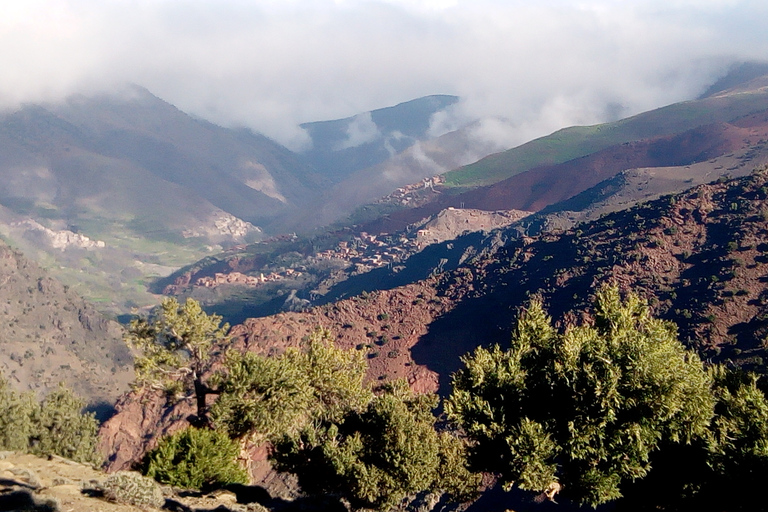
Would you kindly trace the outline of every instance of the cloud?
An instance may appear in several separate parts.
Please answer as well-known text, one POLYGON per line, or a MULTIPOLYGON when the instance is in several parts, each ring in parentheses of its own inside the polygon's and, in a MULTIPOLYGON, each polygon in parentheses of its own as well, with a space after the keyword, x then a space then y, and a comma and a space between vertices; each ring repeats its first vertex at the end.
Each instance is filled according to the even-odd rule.
POLYGON ((347 138, 333 149, 337 151, 357 147, 374 141, 382 136, 381 132, 373 120, 370 112, 366 112, 353 117, 348 126, 346 132, 347 138))
POLYGON ((519 127, 505 119, 486 117, 473 125, 469 131, 469 135, 475 139, 486 142, 493 147, 500 148, 509 147, 510 141, 514 141, 521 136, 519 127))
MULTIPOLYGON (((512 145, 568 125, 600 122, 618 114, 627 115, 696 96, 734 60, 763 59, 768 55, 767 4, 757 0, 654 0, 618 2, 610 0, 317 0, 66 0, 27 0, 6 5, 0 23, 0 105, 10 109, 22 102, 54 101, 72 93, 111 90, 123 82, 137 83, 185 111, 228 126, 245 125, 296 148, 309 141, 298 123, 343 118, 431 93, 459 94, 464 100, 453 112, 457 120, 489 116, 509 119, 515 129, 507 134, 512 145)), ((449 119, 441 119, 432 125, 447 127, 449 119)))

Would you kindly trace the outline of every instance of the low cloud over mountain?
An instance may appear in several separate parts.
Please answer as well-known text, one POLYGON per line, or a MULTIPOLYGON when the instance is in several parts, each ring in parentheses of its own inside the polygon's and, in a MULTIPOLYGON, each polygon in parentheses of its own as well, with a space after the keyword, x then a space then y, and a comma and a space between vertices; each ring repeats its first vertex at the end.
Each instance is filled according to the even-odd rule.
POLYGON ((470 117, 500 116, 514 120, 514 130, 504 134, 509 147, 565 126, 606 121, 698 95, 734 61, 765 58, 768 43, 762 22, 768 13, 766 5, 753 1, 611 2, 604 0, 554 2, 458 1, 347 0, 242 2, 234 0, 212 2, 138 1, 109 2, 33 0, 5 7, 0 27, 0 62, 5 70, 0 80, 0 104, 16 108, 20 103, 62 99, 71 93, 88 93, 126 82, 138 83, 183 110, 227 126, 245 125, 295 149, 307 146, 309 136, 298 125, 311 121, 342 118, 436 92, 457 95, 465 99, 457 113, 471 113, 470 117))

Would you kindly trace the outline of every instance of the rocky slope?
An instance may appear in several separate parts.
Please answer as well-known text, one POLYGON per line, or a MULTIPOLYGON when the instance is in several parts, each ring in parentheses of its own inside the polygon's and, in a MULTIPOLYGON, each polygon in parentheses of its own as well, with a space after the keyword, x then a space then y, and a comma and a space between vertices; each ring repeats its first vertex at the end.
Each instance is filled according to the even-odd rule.
POLYGON ((100 403, 111 405, 119 395, 126 391, 133 376, 132 357, 121 338, 122 328, 115 322, 109 321, 67 287, 49 276, 34 263, 0 242, 0 327, 0 371, 17 390, 31 389, 43 395, 63 381, 94 406, 100 403))

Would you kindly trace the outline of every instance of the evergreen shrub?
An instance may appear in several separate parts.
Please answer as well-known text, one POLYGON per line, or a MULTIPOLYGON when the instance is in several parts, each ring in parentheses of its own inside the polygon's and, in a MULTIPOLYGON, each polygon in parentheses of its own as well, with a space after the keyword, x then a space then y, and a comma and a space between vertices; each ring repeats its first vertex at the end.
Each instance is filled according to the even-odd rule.
POLYGON ((165 484, 187 489, 214 488, 233 483, 247 484, 248 480, 247 472, 236 460, 240 452, 239 443, 230 439, 225 433, 207 429, 199 429, 190 427, 162 439, 156 448, 146 455, 141 470, 145 475, 165 484))

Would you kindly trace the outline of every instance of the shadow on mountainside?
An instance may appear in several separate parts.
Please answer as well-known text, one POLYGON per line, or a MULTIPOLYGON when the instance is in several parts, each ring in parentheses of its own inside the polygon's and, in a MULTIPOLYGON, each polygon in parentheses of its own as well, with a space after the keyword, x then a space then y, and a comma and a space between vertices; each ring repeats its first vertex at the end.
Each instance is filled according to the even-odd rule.
POLYGON ((411 350, 412 360, 439 374, 439 393, 445 397, 450 391, 451 374, 461 367, 460 357, 478 347, 498 344, 504 348, 508 346, 513 326, 520 309, 536 294, 541 294, 553 318, 558 319, 565 313, 586 304, 588 297, 592 290, 592 280, 589 275, 577 276, 570 280, 568 287, 557 287, 552 284, 555 276, 567 271, 575 264, 576 252, 572 237, 561 237, 554 243, 539 241, 527 247, 520 241, 499 250, 491 260, 455 272, 447 276, 441 287, 440 294, 458 301, 456 306, 430 324, 428 331, 411 350), (522 251, 529 251, 536 256, 524 265, 515 265, 523 255, 522 251))

